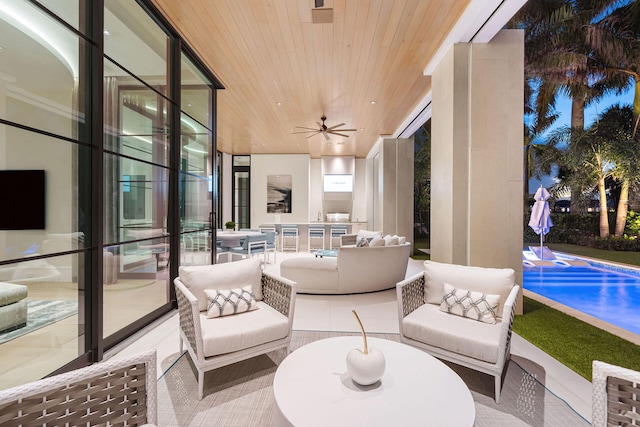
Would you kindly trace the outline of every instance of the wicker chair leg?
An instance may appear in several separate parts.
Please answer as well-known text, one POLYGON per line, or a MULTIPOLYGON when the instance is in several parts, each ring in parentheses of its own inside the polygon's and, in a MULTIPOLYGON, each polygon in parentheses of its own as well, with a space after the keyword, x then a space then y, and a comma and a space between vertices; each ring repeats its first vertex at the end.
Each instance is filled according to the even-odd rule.
POLYGON ((204 391, 204 372, 202 371, 198 371, 198 400, 202 400, 203 399, 204 391))

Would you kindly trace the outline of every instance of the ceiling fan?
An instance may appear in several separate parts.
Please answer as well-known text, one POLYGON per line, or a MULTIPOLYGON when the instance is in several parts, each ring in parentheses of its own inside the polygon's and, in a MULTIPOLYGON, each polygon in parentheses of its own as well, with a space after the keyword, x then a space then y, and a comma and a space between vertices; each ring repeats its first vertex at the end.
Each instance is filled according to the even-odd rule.
POLYGON ((318 128, 311 128, 307 127, 295 126, 295 128, 302 129, 306 129, 302 131, 292 132, 293 134, 306 133, 312 133, 304 139, 307 139, 318 134, 322 133, 327 140, 329 140, 329 134, 341 136, 345 137, 349 137, 349 135, 343 134, 338 132, 349 132, 356 131, 356 129, 337 129, 340 127, 345 125, 345 123, 341 123, 333 126, 327 127, 325 124, 326 116, 322 115, 321 119, 323 123, 317 122, 318 128))

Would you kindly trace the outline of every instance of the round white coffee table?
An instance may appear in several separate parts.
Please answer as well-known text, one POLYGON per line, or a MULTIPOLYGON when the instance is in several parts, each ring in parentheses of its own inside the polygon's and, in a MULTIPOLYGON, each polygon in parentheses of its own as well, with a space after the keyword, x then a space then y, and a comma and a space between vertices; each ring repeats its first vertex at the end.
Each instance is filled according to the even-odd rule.
POLYGON ((386 361, 385 373, 379 382, 367 387, 358 386, 351 379, 346 369, 346 355, 352 348, 363 348, 362 337, 354 335, 349 337, 338 337, 315 341, 296 350, 286 357, 276 371, 273 388, 275 400, 274 421, 276 426, 392 426, 396 425, 415 426, 419 425, 442 426, 472 426, 475 419, 475 405, 469 389, 455 372, 439 360, 418 349, 393 341, 368 337, 369 345, 377 348, 384 354, 386 361))

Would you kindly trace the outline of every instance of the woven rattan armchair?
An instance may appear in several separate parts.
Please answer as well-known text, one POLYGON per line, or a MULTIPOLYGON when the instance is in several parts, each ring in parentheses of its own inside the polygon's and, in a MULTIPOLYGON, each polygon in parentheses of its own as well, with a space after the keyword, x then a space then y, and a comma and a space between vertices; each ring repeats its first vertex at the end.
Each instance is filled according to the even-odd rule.
POLYGON ((292 327, 296 295, 296 283, 278 276, 263 272, 258 258, 250 258, 240 261, 213 265, 180 267, 180 276, 174 280, 178 305, 180 322, 180 350, 186 344, 187 350, 198 372, 198 399, 202 400, 204 393, 204 376, 205 372, 282 348, 289 348, 292 332, 292 327), (207 301, 204 293, 205 289, 232 289, 251 283, 257 301, 258 309, 251 311, 214 318, 207 318, 207 301))
POLYGON ((640 372, 598 361, 593 361, 592 368, 592 423, 594 427, 617 426, 633 426, 640 425, 640 372))
POLYGON ((138 426, 157 424, 156 363, 156 354, 153 350, 135 355, 96 363, 87 367, 50 377, 27 384, 0 391, 0 425, 25 427, 42 426, 138 426))
POLYGON ((514 283, 515 275, 513 269, 499 269, 463 266, 425 261, 425 270, 397 284, 398 317, 401 342, 420 348, 436 357, 491 375, 495 377, 495 402, 499 403, 502 378, 510 357, 510 347, 514 315, 519 286, 514 283), (495 325, 441 311, 443 282, 455 287, 485 294, 498 294, 500 296, 495 325))

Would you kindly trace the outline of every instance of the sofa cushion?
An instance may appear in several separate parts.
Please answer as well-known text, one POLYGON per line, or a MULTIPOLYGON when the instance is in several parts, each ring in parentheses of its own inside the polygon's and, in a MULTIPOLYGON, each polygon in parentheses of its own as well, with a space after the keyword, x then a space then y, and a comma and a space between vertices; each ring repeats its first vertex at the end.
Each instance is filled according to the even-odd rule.
POLYGON ((261 301, 258 305, 258 309, 235 316, 227 316, 210 319, 206 317, 206 312, 200 312, 200 319, 203 341, 203 353, 205 357, 209 357, 233 352, 263 344, 286 337, 289 332, 289 319, 273 308, 261 301))
POLYGON ((396 236, 386 235, 385 237, 384 235, 385 246, 391 246, 398 245, 399 243, 398 237, 396 236))
POLYGON ((206 289, 205 294, 207 301, 207 318, 213 318, 242 313, 257 309, 257 302, 252 291, 252 286, 247 286, 240 288, 227 290, 211 289, 206 289))
POLYGON ((499 304, 497 309, 498 317, 502 315, 504 304, 512 288, 515 284, 515 273, 513 269, 507 268, 486 268, 482 267, 466 266, 428 261, 424 261, 425 291, 425 299, 427 303, 441 305, 443 294, 443 286, 445 282, 455 287, 483 293, 500 295, 499 304))
POLYGON ((440 310, 439 305, 429 304, 424 304, 405 317, 402 322, 404 335, 410 338, 441 349, 470 357, 490 363, 496 363, 498 356, 498 346, 501 329, 501 321, 494 324, 479 322, 463 317, 451 315, 440 310))
POLYGON ((375 236, 369 243, 369 247, 374 247, 385 246, 385 241, 383 238, 375 236))
POLYGON ((485 294, 478 292, 474 292, 463 289, 455 288, 447 283, 444 283, 444 293, 442 301, 440 305, 440 310, 452 314, 491 324, 495 324, 497 315, 496 310, 498 306, 499 299, 499 295, 485 294))
POLYGON ((14 303, 23 299, 27 297, 28 293, 28 287, 24 285, 0 282, 0 306, 3 306, 14 303))
POLYGON ((395 235, 392 237, 397 237, 398 239, 398 244, 401 245, 405 243, 406 241, 406 237, 404 236, 399 236, 395 235))
POLYGON ((193 294, 198 300, 199 311, 203 311, 207 310, 207 302, 205 293, 205 289, 220 289, 241 288, 251 284, 256 300, 262 300, 262 278, 261 259, 257 257, 233 262, 211 265, 189 266, 181 266, 179 269, 179 276, 180 280, 193 294))
POLYGON ((359 230, 357 234, 357 238, 356 241, 358 241, 363 238, 365 238, 369 241, 376 237, 382 237, 382 232, 378 231, 360 230, 359 230))

